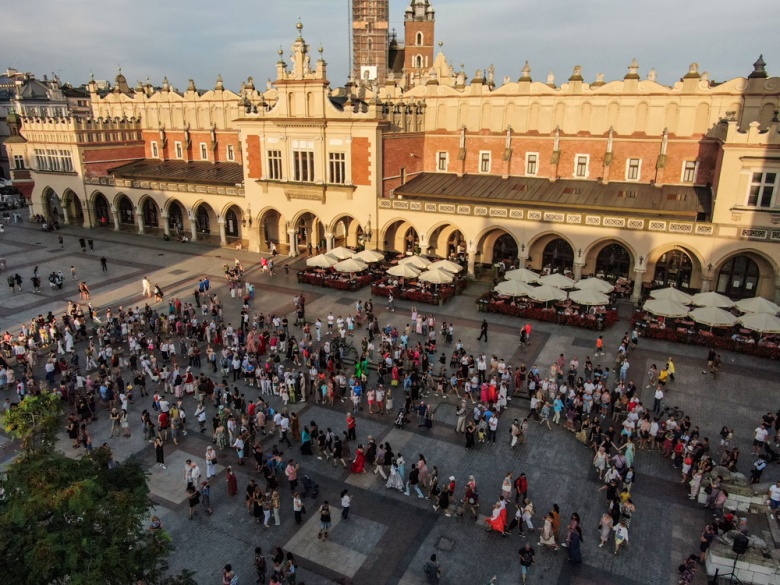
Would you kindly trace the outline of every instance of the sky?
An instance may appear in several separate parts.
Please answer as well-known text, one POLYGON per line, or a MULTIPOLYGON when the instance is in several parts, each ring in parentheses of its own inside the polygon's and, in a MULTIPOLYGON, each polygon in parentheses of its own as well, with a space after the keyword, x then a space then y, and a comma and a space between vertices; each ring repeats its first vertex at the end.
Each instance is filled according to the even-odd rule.
MULTIPOLYGON (((288 56, 296 35, 295 24, 300 16, 304 26, 303 34, 313 51, 322 43, 332 87, 344 85, 348 74, 348 0, 132 0, 27 0, 6 6, 0 19, 0 67, 33 72, 39 77, 53 73, 76 86, 86 82, 93 71, 95 78, 113 81, 119 65, 131 86, 141 79, 160 85, 164 76, 182 92, 191 77, 199 88, 210 89, 220 73, 227 87, 234 90, 250 75, 260 89, 263 81, 274 76, 280 45, 288 56)), ((631 0, 431 0, 436 12, 436 39, 443 42, 444 55, 457 70, 462 63, 468 76, 493 64, 497 84, 507 76, 517 79, 526 60, 530 61, 532 79, 543 82, 552 70, 558 85, 568 79, 575 65, 582 65, 585 80, 591 83, 599 72, 608 80, 623 78, 633 57, 638 61, 642 78, 654 66, 659 82, 670 85, 682 77, 694 61, 716 81, 748 75, 758 55, 763 53, 769 75, 780 75, 780 38, 775 27, 780 20, 780 0, 765 0, 631 0)), ((390 25, 401 32, 407 0, 390 0, 390 25)))

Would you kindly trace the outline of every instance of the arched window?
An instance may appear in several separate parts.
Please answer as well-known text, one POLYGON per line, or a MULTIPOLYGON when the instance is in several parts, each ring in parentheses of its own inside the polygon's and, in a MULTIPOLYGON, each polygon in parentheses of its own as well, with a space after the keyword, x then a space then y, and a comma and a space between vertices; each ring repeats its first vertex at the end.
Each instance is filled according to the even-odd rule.
POLYGON ((417 32, 416 37, 416 45, 421 47, 424 43, 424 37, 422 32, 417 32))
POLYGON ((119 207, 120 223, 131 224, 135 223, 135 216, 133 206, 130 200, 126 197, 122 197, 120 200, 119 207))
POLYGON ((196 216, 197 226, 198 232, 203 233, 210 234, 210 220, 208 211, 205 205, 202 205, 198 208, 196 216))
POLYGON ((237 217, 234 211, 232 209, 227 212, 225 219, 225 232, 227 236, 232 237, 239 237, 239 230, 237 217))
POLYGON ((423 66, 423 59, 421 55, 416 55, 414 59, 414 67, 417 68, 422 68, 423 66))
POLYGON ((145 199, 142 209, 143 215, 144 225, 148 227, 156 228, 159 224, 158 219, 157 207, 154 201, 150 199, 145 199))
POLYGON ((723 265, 719 272, 716 291, 733 299, 749 298, 756 296, 757 287, 760 274, 758 266, 748 255, 740 255, 731 258, 723 265))
POLYGON ((672 287, 684 290, 690 288, 691 276, 693 265, 690 256, 685 252, 681 250, 672 250, 663 254, 656 263, 655 271, 653 281, 653 286, 661 288, 672 287))
POLYGON ((628 278, 631 261, 630 255, 626 248, 619 244, 615 243, 604 247, 598 255, 596 262, 596 276, 607 279, 614 282, 617 278, 621 277, 628 278))
POLYGON ((542 266, 545 271, 549 273, 555 273, 557 272, 564 273, 573 269, 574 252, 570 244, 565 240, 561 238, 556 238, 548 243, 544 249, 542 259, 542 266))

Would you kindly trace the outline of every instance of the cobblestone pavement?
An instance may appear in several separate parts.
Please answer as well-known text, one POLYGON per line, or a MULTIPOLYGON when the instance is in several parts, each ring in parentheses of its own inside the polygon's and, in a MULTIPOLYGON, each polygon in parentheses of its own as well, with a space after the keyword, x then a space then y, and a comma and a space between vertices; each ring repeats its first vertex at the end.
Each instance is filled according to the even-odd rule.
MULTIPOLYGON (((519 583, 517 551, 524 541, 516 533, 506 538, 485 531, 482 520, 499 494, 505 472, 527 473, 538 526, 554 502, 560 506, 563 525, 573 511, 583 516, 583 566, 575 567, 566 562, 566 549, 554 552, 537 547, 535 535, 528 535, 538 554, 529 583, 630 585, 677 583, 676 568, 683 557, 698 549, 698 534, 709 517, 686 498, 676 470, 657 453, 637 452, 636 463, 638 478, 632 492, 638 511, 631 524, 630 546, 615 558, 607 548, 598 548, 597 524, 606 499, 590 462, 592 453, 561 428, 547 429, 533 423, 525 446, 509 450, 509 420, 527 415, 528 401, 516 397, 499 426, 499 441, 465 452, 463 438, 454 432, 455 400, 429 397, 435 409, 433 430, 419 429, 414 420, 402 430, 393 428, 393 416, 358 413, 358 439, 373 435, 378 443, 387 441, 407 459, 407 471, 421 452, 443 477, 456 476, 459 496, 470 473, 477 477, 482 505, 480 521, 436 513, 429 501, 386 489, 378 474, 353 475, 314 457, 300 457, 296 447, 287 451, 320 486, 319 498, 306 500, 307 513, 300 528, 293 522, 291 500, 286 482, 282 482, 282 525, 266 528, 254 522, 244 506, 244 489, 250 478, 259 478, 252 464, 240 467, 231 449, 219 454, 218 474, 212 481, 213 515, 187 519, 183 460, 198 459, 205 474, 204 455, 212 437, 197 432, 192 415, 195 400, 187 398, 190 432, 178 445, 166 444, 167 470, 156 467, 152 446, 142 440, 139 413, 152 405, 138 401, 131 406, 132 438, 110 438, 106 413, 91 427, 96 445, 107 441, 120 461, 133 456, 149 469, 151 493, 157 512, 176 543, 171 569, 192 569, 201 584, 218 583, 222 565, 232 563, 244 584, 255 580, 252 562, 255 545, 269 552, 278 545, 294 553, 300 565, 298 581, 310 585, 334 583, 347 576, 356 584, 414 584, 424 582, 423 563, 435 551, 443 568, 443 584, 484 584, 495 574, 497 584, 519 583), (348 522, 341 521, 337 512, 329 542, 318 541, 317 506, 326 498, 338 509, 339 492, 347 486, 354 497, 348 522), (232 464, 239 480, 239 496, 227 495, 224 467, 232 464)), ((293 293, 304 290, 308 319, 348 313, 358 298, 367 299, 371 292, 345 293, 298 285, 293 274, 302 261, 295 262, 288 278, 281 269, 275 278, 259 275, 256 254, 191 244, 180 244, 120 232, 64 230, 65 248, 60 250, 56 237, 27 224, 8 226, 0 242, 0 255, 8 259, 8 273, 18 272, 25 278, 24 293, 12 294, 8 287, 0 288, 0 330, 16 329, 20 322, 40 313, 63 311, 67 299, 76 299, 75 284, 68 277, 63 291, 29 292, 33 266, 43 275, 57 268, 68 274, 71 264, 91 286, 94 306, 142 304, 140 281, 144 275, 162 286, 168 299, 178 295, 188 300, 199 277, 209 274, 226 306, 226 320, 237 322, 239 301, 230 299, 219 278, 222 264, 239 257, 248 269, 248 279, 258 285, 255 309, 270 312, 291 312, 293 293), (94 237, 96 251, 81 254, 77 239, 82 234, 94 237), (99 257, 107 257, 109 273, 101 273, 99 257)), ((653 398, 643 382, 648 366, 674 355, 678 373, 666 400, 688 412, 713 444, 723 423, 735 427, 735 441, 746 456, 758 416, 777 407, 778 363, 725 353, 722 372, 716 381, 700 373, 706 352, 702 348, 642 340, 631 358, 630 376, 642 387, 645 403, 653 398)), ((476 283, 444 307, 417 307, 455 325, 455 339, 462 339, 468 352, 482 351, 505 358, 512 365, 537 363, 544 369, 561 353, 583 359, 594 348, 595 332, 536 323, 530 348, 517 347, 518 320, 498 315, 484 315, 490 325, 488 343, 476 341, 482 315, 476 312, 474 301, 486 286, 476 283)), ((309 402, 290 406, 305 424, 314 419, 321 428, 345 429, 346 404, 324 407, 309 402)), ((395 313, 388 313, 381 298, 374 303, 381 324, 405 325, 411 305, 399 301, 395 313)), ((624 320, 605 333, 607 353, 602 365, 612 365, 619 340, 629 324, 624 320)), ((0 437, 0 462, 14 455, 14 443, 0 437)), ((58 445, 64 453, 77 454, 64 435, 58 445)), ((767 469, 763 479, 780 478, 779 466, 767 469)), ((278 438, 266 435, 262 444, 268 449, 278 438)), ((248 398, 256 396, 257 388, 243 388, 248 398)), ((744 456, 741 471, 748 471, 751 458, 744 456)))

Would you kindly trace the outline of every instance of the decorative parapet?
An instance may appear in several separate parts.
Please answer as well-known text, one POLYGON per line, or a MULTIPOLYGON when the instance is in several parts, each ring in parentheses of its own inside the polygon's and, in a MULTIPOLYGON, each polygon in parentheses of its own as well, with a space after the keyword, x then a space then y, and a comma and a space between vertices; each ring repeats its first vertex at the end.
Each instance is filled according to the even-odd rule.
POLYGON ((94 185, 111 186, 126 189, 138 189, 148 191, 186 192, 191 193, 237 197, 245 197, 245 192, 244 188, 234 187, 205 185, 186 183, 175 183, 140 180, 118 179, 111 177, 88 177, 83 180, 88 185, 94 185))

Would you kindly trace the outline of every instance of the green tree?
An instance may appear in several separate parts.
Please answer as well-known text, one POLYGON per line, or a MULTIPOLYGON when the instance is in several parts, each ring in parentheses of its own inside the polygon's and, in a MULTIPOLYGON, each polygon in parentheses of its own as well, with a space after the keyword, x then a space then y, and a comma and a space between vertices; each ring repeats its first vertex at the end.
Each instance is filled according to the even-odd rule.
POLYGON ((21 440, 23 451, 27 454, 34 452, 48 452, 53 450, 57 435, 61 431, 62 417, 62 402, 60 396, 48 390, 43 390, 38 396, 29 395, 23 400, 4 414, 2 420, 4 428, 12 436, 21 440))
POLYGON ((5 500, 0 505, 0 562, 4 582, 17 584, 122 585, 185 585, 194 583, 191 572, 168 577, 166 558, 173 548, 170 536, 162 530, 151 532, 146 528, 151 506, 145 472, 134 460, 112 468, 108 467, 109 453, 100 448, 91 456, 74 460, 56 452, 32 452, 10 465, 7 471, 5 500))

